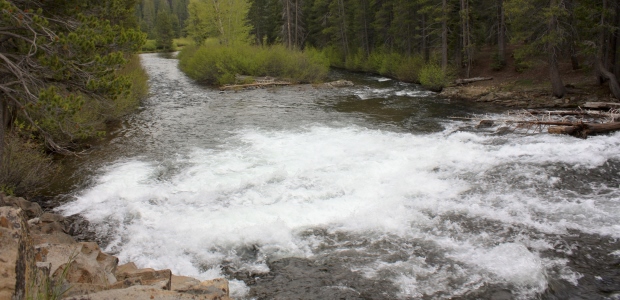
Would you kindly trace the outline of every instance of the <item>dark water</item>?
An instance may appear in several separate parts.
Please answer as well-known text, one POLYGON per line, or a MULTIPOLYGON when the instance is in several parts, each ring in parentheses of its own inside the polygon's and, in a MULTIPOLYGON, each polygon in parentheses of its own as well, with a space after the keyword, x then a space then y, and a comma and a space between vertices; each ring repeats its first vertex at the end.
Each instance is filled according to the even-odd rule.
POLYGON ((580 140, 562 136, 536 135, 507 131, 497 134, 498 126, 479 130, 472 124, 448 118, 483 114, 502 117, 503 109, 445 99, 412 85, 369 75, 332 71, 331 78, 352 80, 356 86, 336 89, 308 85, 224 93, 192 82, 177 69, 175 60, 147 53, 141 57, 150 77, 151 94, 139 112, 129 117, 109 138, 71 166, 73 189, 57 200, 66 204, 58 209, 67 215, 79 214, 90 222, 92 231, 106 244, 106 250, 143 267, 170 268, 174 273, 206 279, 222 276, 229 278, 234 298, 246 299, 620 299, 620 134, 580 140))

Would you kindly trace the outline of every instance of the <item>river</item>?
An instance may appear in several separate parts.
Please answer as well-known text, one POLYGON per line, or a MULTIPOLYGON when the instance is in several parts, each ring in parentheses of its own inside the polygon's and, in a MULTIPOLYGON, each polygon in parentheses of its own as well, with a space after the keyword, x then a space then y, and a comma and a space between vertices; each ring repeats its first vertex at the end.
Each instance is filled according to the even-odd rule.
POLYGON ((87 219, 106 250, 141 267, 171 269, 174 273, 204 279, 223 277, 230 279, 232 296, 238 299, 496 299, 620 299, 620 134, 579 139, 569 137, 506 131, 499 135, 496 128, 475 130, 468 122, 447 118, 476 114, 503 115, 503 109, 444 99, 415 85, 370 75, 331 71, 331 79, 351 79, 356 86, 335 89, 306 85, 223 93, 193 82, 178 70, 176 60, 155 54, 142 54, 142 62, 150 77, 150 94, 139 111, 128 117, 106 141, 97 145, 75 165, 74 187, 62 196, 57 210, 68 216, 78 214, 87 219))

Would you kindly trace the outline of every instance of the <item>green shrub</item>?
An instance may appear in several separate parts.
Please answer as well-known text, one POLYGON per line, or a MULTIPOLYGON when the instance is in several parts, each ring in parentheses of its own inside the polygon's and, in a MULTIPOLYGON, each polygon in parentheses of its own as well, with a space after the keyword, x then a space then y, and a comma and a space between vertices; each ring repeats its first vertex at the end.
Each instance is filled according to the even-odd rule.
POLYGON ((447 83, 447 76, 442 70, 440 66, 436 64, 431 63, 424 66, 420 71, 419 76, 420 82, 423 87, 432 91, 439 92, 444 88, 447 83))
POLYGON ((401 59, 401 65, 397 66, 394 72, 394 76, 400 81, 420 83, 419 74, 425 64, 424 59, 421 55, 414 55, 416 56, 406 57, 401 59))
POLYGON ((147 40, 145 43, 141 48, 142 52, 153 52, 157 51, 157 47, 156 40, 147 40))
POLYGON ((183 37, 185 38, 180 38, 174 39, 174 44, 176 48, 181 48, 185 47, 189 45, 193 45, 194 43, 194 42, 191 38, 187 37, 183 37))
POLYGON ((184 48, 179 55, 179 66, 188 76, 196 80, 219 85, 235 83, 236 74, 254 76, 270 76, 302 83, 318 82, 326 78, 329 66, 328 61, 321 52, 309 48, 305 52, 288 50, 283 45, 276 45, 269 47, 261 47, 242 44, 231 46, 220 45, 216 43, 207 42, 199 47, 190 45, 184 48))
POLYGON ((143 69, 138 55, 133 55, 125 66, 117 72, 117 75, 128 77, 131 81, 131 87, 128 94, 120 95, 114 102, 114 109, 106 116, 107 120, 114 119, 118 119, 137 109, 139 107, 141 100, 145 98, 148 94, 148 76, 145 70, 143 69))
POLYGON ((37 143, 32 139, 21 137, 16 134, 7 134, 2 159, 2 167, 0 170, 0 191, 10 195, 17 195, 26 197, 35 195, 39 191, 48 185, 51 177, 55 175, 59 170, 58 166, 52 164, 51 156, 46 154, 42 145, 37 143))

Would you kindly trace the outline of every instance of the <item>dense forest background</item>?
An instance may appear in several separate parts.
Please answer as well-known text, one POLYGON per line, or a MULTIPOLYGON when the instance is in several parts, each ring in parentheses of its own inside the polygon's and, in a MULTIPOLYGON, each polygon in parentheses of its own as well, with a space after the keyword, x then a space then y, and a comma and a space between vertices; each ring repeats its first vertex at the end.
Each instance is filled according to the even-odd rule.
POLYGON ((398 55, 393 60, 395 64, 417 68, 430 63, 439 67, 442 72, 469 77, 483 51, 496 70, 504 69, 508 58, 514 58, 516 71, 524 71, 536 64, 548 64, 550 83, 555 97, 563 97, 566 92, 558 66, 559 62, 570 62, 573 69, 592 68, 601 83, 609 83, 615 98, 620 98, 620 90, 615 79, 620 73, 618 54, 620 15, 620 1, 613 0, 299 0, 142 0, 137 10, 142 30, 152 38, 157 38, 159 20, 168 19, 175 37, 190 36, 199 44, 210 38, 233 34, 256 45, 266 46, 280 44, 292 49, 303 50, 309 48, 321 49, 329 59, 331 65, 356 70, 401 74, 402 80, 419 81, 417 77, 407 78, 407 70, 392 70, 397 66, 381 65, 385 55, 398 55))

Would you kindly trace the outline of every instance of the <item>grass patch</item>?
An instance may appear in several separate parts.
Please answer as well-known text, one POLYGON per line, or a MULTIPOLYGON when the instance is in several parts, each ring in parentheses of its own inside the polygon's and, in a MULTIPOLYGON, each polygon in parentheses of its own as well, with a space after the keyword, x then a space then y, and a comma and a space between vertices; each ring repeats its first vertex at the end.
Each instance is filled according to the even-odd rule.
POLYGON ((185 47, 190 45, 194 45, 194 40, 188 37, 183 37, 185 38, 177 38, 172 41, 177 49, 181 49, 185 47))
POLYGON ((180 69, 193 79, 216 85, 235 84, 235 75, 264 76, 270 76, 288 80, 297 83, 310 83, 321 82, 326 78, 329 68, 329 62, 319 51, 308 49, 302 52, 289 50, 279 44, 269 47, 262 47, 243 44, 239 44, 232 46, 221 45, 213 41, 207 41, 204 45, 198 46, 188 45, 179 53, 180 69))
POLYGON ((6 135, 5 140, 4 150, 2 158, 2 167, 0 170, 0 191, 8 195, 18 195, 27 197, 36 195, 41 190, 47 187, 51 177, 57 174, 59 167, 53 164, 51 156, 45 153, 43 145, 30 138, 11 133, 6 135))

